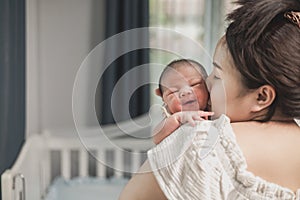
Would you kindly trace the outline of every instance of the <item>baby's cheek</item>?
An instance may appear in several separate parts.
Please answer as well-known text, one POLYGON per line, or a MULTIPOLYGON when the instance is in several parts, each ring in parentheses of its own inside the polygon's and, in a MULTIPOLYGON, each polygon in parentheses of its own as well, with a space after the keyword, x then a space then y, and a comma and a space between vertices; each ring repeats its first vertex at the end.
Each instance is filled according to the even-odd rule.
POLYGON ((172 106, 173 104, 172 109, 172 113, 178 112, 182 111, 182 106, 178 98, 174 98, 172 102, 172 106))
POLYGON ((198 93, 197 96, 198 101, 199 105, 199 109, 202 110, 204 110, 207 106, 208 101, 209 99, 209 95, 207 91, 202 91, 198 93))

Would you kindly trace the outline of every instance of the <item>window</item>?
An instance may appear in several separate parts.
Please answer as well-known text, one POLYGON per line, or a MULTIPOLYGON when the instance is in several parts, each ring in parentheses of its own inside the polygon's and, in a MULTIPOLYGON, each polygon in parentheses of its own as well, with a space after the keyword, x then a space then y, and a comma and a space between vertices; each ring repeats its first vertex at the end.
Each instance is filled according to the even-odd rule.
MULTIPOLYGON (((150 6, 150 27, 158 27, 167 28, 178 32, 200 44, 207 52, 193 57, 188 57, 198 61, 203 64, 209 73, 210 71, 212 54, 218 39, 223 35, 225 28, 224 20, 227 12, 233 8, 229 0, 154 0, 149 0, 150 6)), ((183 42, 185 41, 173 34, 150 34, 150 43, 159 43, 166 47, 179 48, 183 48, 188 51, 190 47, 183 42)), ((150 59, 151 63, 160 63, 165 65, 173 59, 178 58, 178 56, 171 53, 159 50, 150 50, 150 59)), ((151 67, 150 72, 150 81, 158 84, 158 78, 163 68, 164 67, 151 67)), ((154 96, 154 89, 158 86, 152 83, 151 88, 151 105, 157 104, 161 104, 161 99, 154 96)))

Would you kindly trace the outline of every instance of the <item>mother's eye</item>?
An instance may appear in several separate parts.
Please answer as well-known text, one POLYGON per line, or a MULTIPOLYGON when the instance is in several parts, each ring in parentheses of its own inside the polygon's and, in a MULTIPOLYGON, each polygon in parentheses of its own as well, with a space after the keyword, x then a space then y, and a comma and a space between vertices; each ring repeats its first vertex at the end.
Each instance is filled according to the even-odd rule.
POLYGON ((215 75, 214 74, 213 79, 221 79, 215 75))
POLYGON ((201 81, 193 83, 190 85, 191 87, 198 86, 203 82, 201 81))

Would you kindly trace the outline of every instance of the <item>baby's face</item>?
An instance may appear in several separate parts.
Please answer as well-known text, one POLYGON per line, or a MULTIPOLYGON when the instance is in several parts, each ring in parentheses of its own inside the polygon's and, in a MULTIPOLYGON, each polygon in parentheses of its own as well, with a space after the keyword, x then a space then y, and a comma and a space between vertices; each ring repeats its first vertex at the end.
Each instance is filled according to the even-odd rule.
POLYGON ((163 93, 162 97, 164 102, 167 104, 167 108, 170 113, 173 113, 183 111, 189 111, 204 110, 207 106, 209 96, 205 81, 202 76, 194 67, 187 65, 180 66, 175 69, 171 67, 169 71, 167 71, 162 80, 161 84, 163 87, 163 93))

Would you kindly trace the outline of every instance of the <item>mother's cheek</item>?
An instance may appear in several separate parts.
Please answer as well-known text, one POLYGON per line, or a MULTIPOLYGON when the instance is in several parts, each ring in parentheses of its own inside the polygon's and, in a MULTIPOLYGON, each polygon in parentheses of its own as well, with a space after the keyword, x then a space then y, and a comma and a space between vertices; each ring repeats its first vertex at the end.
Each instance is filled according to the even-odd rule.
POLYGON ((212 86, 210 95, 211 101, 211 107, 213 112, 215 113, 213 117, 216 118, 217 118, 222 114, 226 114, 226 99, 225 90, 223 84, 219 84, 219 85, 213 87, 212 86))

